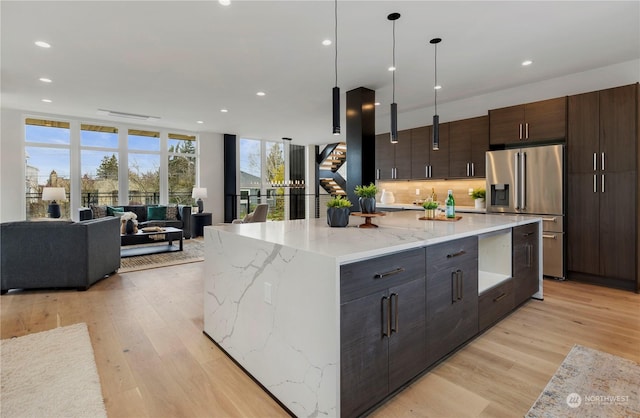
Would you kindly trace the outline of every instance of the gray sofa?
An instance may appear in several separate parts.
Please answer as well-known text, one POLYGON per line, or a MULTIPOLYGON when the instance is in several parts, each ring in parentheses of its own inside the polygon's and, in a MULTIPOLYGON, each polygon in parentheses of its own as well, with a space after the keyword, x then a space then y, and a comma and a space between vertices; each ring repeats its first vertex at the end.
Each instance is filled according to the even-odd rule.
POLYGON ((136 214, 139 228, 155 226, 164 227, 174 227, 183 230, 183 238, 187 239, 191 238, 191 206, 187 205, 174 205, 166 206, 166 215, 164 219, 159 219, 149 220, 148 215, 149 207, 157 207, 160 205, 125 205, 112 207, 106 206, 92 206, 88 209, 81 210, 80 219, 96 219, 107 216, 112 216, 114 208, 121 208, 125 212, 132 212, 136 214))
POLYGON ((10 289, 69 288, 85 290, 95 283, 120 268, 120 220, 114 217, 77 222, 65 221, 29 221, 9 222, 0 224, 0 258, 1 294, 5 294, 10 289))

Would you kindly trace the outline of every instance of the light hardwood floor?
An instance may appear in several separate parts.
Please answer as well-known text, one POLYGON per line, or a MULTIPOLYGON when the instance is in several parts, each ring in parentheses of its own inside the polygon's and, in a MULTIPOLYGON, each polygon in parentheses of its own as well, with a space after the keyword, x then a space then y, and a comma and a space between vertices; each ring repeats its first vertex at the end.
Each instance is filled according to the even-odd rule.
MULTIPOLYGON (((88 324, 109 417, 279 417, 288 415, 203 334, 203 262, 114 275, 96 284, 86 292, 66 291, 35 291, 11 292, 1 297, 1 335, 3 339, 81 322, 88 324)), ((372 415, 379 417, 520 417, 526 413, 573 345, 580 344, 618 355, 640 363, 640 294, 572 282, 545 281, 545 300, 529 302, 376 410, 372 415)))

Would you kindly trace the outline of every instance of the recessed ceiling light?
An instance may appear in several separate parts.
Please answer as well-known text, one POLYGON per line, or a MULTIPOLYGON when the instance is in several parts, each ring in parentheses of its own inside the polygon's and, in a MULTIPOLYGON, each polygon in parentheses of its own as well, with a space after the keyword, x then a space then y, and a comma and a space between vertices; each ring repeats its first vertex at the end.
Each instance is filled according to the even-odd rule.
POLYGON ((396 67, 392 66, 391 65, 388 69, 388 71, 395 71, 396 69, 396 67))
POLYGON ((332 43, 333 42, 329 39, 326 39, 322 41, 322 45, 327 46, 331 45, 332 43))
POLYGON ((198 124, 202 124, 205 122, 203 121, 199 120, 195 122, 198 124))
POLYGON ((226 6, 230 5, 231 1, 229 0, 218 0, 219 4, 225 6, 226 6))
POLYGON ((49 48, 52 46, 48 43, 43 41, 36 41, 35 44, 36 45, 43 48, 49 48))
POLYGON ((39 78, 40 81, 47 83, 51 83, 52 81, 51 79, 43 77, 39 78))
POLYGON ((43 99, 40 101, 47 103, 52 103, 52 100, 50 99, 43 99))
POLYGON ((219 112, 226 113, 228 112, 228 109, 223 109, 225 108, 219 110, 221 111, 219 112))
POLYGON ((442 88, 442 86, 440 85, 436 85, 435 87, 434 85, 434 90, 438 90, 442 88))
POLYGON ((267 94, 264 92, 260 91, 255 94, 258 96, 264 96, 267 94))
POLYGON ((524 61, 523 61, 521 65, 524 66, 528 66, 532 64, 534 62, 530 60, 526 60, 524 61))

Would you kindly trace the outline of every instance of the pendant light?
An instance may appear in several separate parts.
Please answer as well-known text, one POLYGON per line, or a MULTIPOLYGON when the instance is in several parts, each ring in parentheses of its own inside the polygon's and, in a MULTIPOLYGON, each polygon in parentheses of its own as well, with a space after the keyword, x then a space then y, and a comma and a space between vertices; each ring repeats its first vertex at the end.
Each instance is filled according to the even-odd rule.
POLYGON ((333 135, 340 135, 341 131, 340 124, 340 90, 338 86, 338 39, 338 23, 337 0, 334 0, 334 17, 335 21, 334 32, 334 44, 335 56, 334 60, 335 74, 335 86, 333 89, 332 99, 333 127, 333 135))
POLYGON ((434 45, 434 93, 435 97, 434 101, 435 107, 435 113, 433 117, 433 124, 432 129, 433 133, 432 140, 432 144, 433 150, 439 150, 439 117, 437 109, 437 93, 440 88, 437 82, 437 44, 443 40, 440 38, 434 38, 429 42, 434 45))
POLYGON ((395 61, 395 21, 400 18, 401 15, 398 13, 390 13, 387 18, 393 22, 393 27, 392 32, 393 36, 392 55, 392 67, 388 70, 392 71, 392 102, 390 108, 391 121, 390 122, 390 142, 395 145, 398 141, 397 122, 397 103, 395 103, 395 74, 396 70, 395 61))

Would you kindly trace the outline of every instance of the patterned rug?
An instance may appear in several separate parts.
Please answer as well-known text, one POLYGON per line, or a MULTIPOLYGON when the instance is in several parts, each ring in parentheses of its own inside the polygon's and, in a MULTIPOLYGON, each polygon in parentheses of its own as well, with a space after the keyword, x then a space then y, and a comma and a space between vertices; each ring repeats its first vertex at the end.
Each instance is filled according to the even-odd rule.
POLYGON ((121 266, 118 272, 123 273, 142 270, 181 264, 204 261, 204 241, 200 239, 183 240, 183 251, 172 252, 139 256, 121 258, 121 266))
POLYGON ((632 361, 607 353, 579 345, 574 346, 527 414, 526 418, 543 417, 578 417, 582 418, 593 417, 640 417, 640 365, 632 361))

